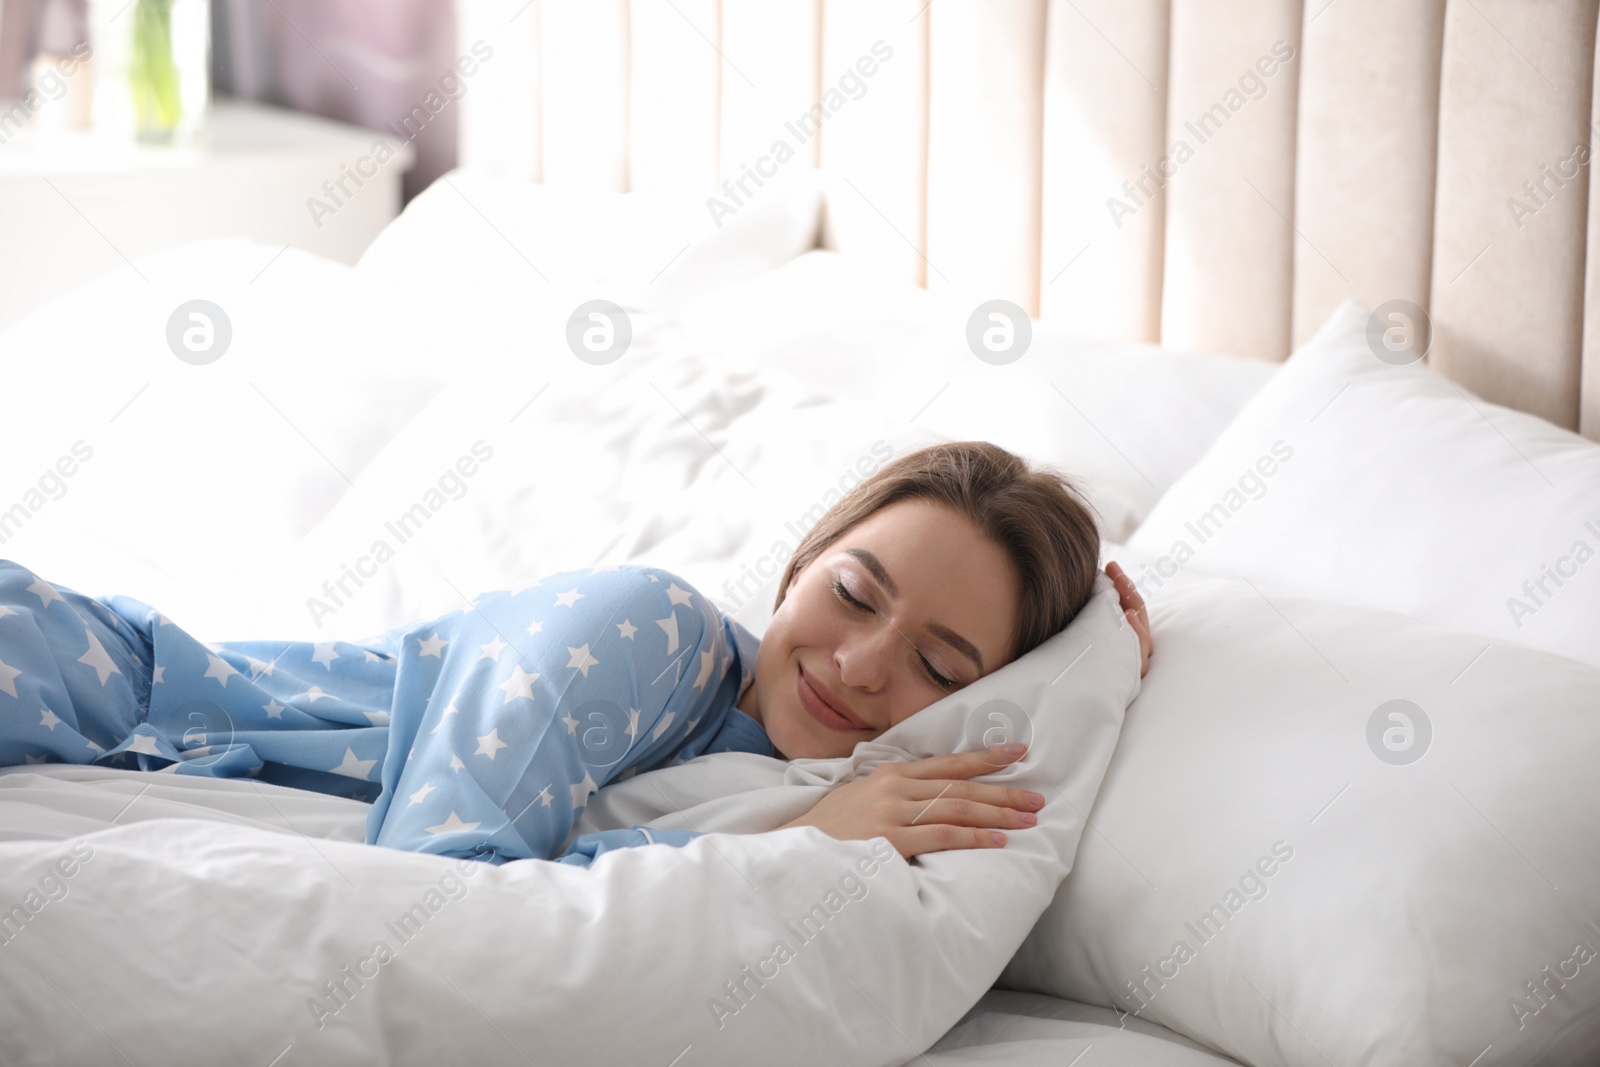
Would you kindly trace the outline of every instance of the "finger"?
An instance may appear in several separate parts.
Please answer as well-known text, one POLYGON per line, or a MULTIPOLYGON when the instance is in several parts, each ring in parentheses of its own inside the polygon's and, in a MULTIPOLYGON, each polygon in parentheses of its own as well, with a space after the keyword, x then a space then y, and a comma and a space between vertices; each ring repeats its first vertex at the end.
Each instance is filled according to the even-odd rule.
POLYGON ((896 846, 906 857, 931 852, 962 849, 1005 847, 1007 836, 1004 832, 976 827, 969 827, 944 824, 920 824, 896 831, 896 846))
POLYGON ((936 756, 897 765, 905 777, 919 779, 941 779, 958 778, 963 779, 985 774, 1022 759, 1026 754, 1026 750, 1014 753, 1007 750, 1009 746, 978 750, 973 752, 936 756))
POLYGON ((1021 811, 1036 812, 1045 805, 1045 796, 1019 788, 962 780, 917 780, 907 782, 905 796, 909 801, 925 804, 936 800, 955 799, 986 804, 1021 811))
POLYGON ((945 824, 1003 830, 1027 828, 1036 825, 1038 817, 1034 812, 963 799, 948 794, 922 803, 907 801, 900 810, 907 826, 926 824, 945 824))

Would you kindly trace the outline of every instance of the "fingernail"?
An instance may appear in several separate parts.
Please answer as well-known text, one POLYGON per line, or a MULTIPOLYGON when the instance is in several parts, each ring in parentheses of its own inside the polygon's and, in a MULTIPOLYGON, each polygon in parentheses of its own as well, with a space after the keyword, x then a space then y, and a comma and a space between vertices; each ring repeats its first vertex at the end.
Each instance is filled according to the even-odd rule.
POLYGON ((1020 812, 1019 816, 1022 822, 1029 824, 1033 824, 1037 822, 1036 815, 1030 812, 1020 812))
POLYGON ((1028 801, 1035 806, 1042 806, 1046 800, 1043 795, 1030 791, 1025 794, 1028 801))
POLYGON ((1014 755, 1022 755, 1026 750, 1027 746, 1023 743, 1014 743, 1004 746, 1004 750, 1007 754, 1014 755))
POLYGON ((1006 841, 1006 837, 1003 833, 996 831, 991 831, 991 837, 996 845, 1004 845, 1006 841))

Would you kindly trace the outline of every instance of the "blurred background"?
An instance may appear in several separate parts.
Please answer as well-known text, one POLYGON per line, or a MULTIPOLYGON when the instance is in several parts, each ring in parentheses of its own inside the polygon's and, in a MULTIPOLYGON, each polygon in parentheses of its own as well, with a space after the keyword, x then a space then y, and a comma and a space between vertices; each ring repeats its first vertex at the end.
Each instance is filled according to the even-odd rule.
POLYGON ((414 112, 457 58, 454 5, 448 0, 0 0, 0 243, 8 260, 0 271, 0 329, 75 285, 145 255, 201 238, 242 237, 279 247, 290 244, 351 264, 402 205, 456 163, 458 116, 454 106, 414 112), (306 196, 372 154, 377 132, 394 153, 359 198, 332 189, 318 197, 329 211, 308 204, 306 196))

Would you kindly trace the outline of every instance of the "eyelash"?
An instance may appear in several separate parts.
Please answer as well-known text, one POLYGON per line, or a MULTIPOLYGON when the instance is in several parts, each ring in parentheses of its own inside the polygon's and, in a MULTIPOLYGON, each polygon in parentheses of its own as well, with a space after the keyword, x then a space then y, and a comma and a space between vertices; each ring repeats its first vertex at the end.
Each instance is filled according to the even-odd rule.
MULTIPOLYGON (((834 579, 832 585, 834 592, 840 599, 861 610, 869 611, 873 610, 852 596, 840 580, 834 579)), ((952 690, 958 686, 954 680, 946 679, 939 675, 925 657, 919 654, 922 665, 936 685, 943 689, 952 690)))

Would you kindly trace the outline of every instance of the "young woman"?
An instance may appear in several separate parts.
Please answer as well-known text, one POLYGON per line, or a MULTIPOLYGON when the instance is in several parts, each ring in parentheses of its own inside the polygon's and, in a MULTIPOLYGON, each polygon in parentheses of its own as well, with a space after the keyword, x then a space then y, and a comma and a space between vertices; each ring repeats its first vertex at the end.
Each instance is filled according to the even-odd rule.
MULTIPOLYGON (((921 449, 887 465, 841 500, 808 532, 782 576, 773 619, 760 641, 670 571, 633 565, 567 572, 479 596, 468 609, 390 631, 367 642, 199 642, 152 607, 124 596, 89 598, 0 560, 0 766, 48 762, 103 763, 161 772, 256 779, 370 801, 368 843, 499 863, 532 857, 586 865, 607 849, 647 843, 683 844, 698 834, 637 827, 567 838, 589 796, 609 782, 709 753, 743 750, 782 759, 839 757, 939 699, 1018 658, 1066 626, 1091 596, 1100 544, 1091 513, 1067 480, 986 442, 958 442, 921 449)), ((886 836, 902 854, 1002 844, 989 831, 1030 825, 1043 798, 970 780, 1020 753, 960 753, 908 763, 840 786, 797 821, 845 839, 886 836)), ((1149 620, 1130 579, 1114 563, 1107 567, 1148 662, 1149 620)))

